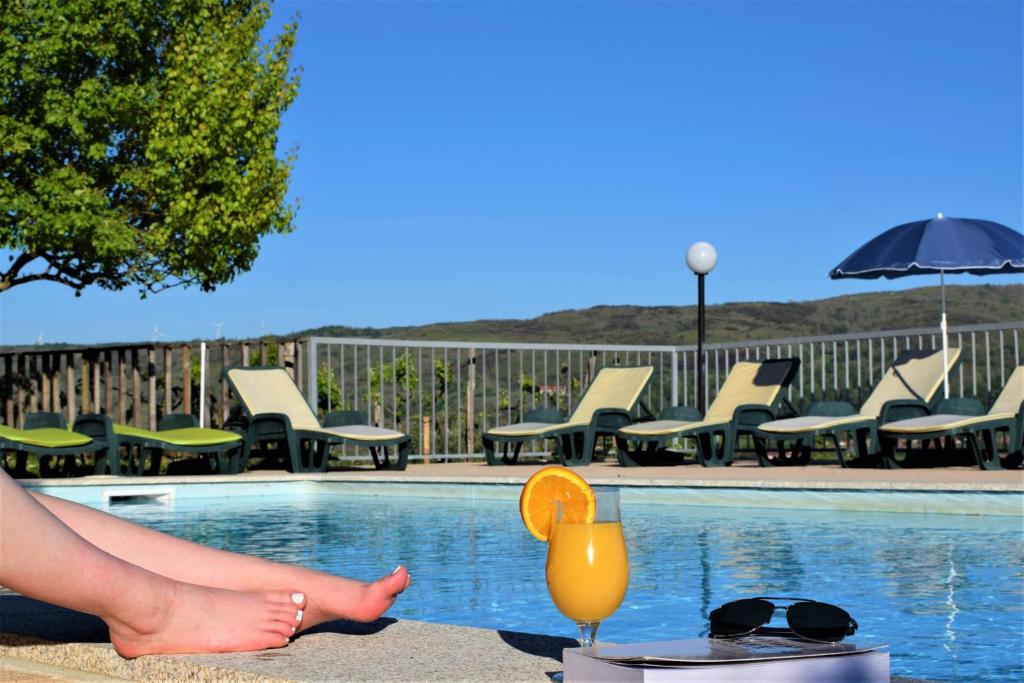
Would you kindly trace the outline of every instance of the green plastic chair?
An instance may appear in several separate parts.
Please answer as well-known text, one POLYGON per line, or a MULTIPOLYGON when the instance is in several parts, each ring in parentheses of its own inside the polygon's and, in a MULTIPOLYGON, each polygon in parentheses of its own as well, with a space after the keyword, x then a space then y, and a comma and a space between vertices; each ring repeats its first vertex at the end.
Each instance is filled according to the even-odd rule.
MULTIPOLYGON (((786 404, 782 391, 792 382, 799 365, 799 358, 784 358, 759 361, 741 361, 734 364, 704 416, 697 410, 679 411, 681 416, 621 427, 616 434, 617 450, 620 464, 624 466, 667 464, 673 460, 672 453, 664 450, 667 443, 682 438, 694 438, 697 442, 697 456, 703 466, 728 466, 733 462, 739 436, 746 434, 756 435, 756 424, 776 417, 786 404)), ((673 458, 677 464, 683 462, 683 455, 676 453, 673 458)))
POLYGON ((248 462, 253 446, 259 443, 271 443, 284 447, 292 472, 325 471, 332 445, 346 444, 368 448, 376 469, 406 470, 411 437, 403 432, 371 426, 365 422, 365 415, 351 411, 340 411, 331 416, 331 423, 322 425, 293 380, 284 369, 275 367, 229 367, 224 369, 224 376, 244 411, 237 428, 244 437, 243 464, 248 462), (390 450, 397 446, 397 458, 392 460, 390 450))
POLYGON ((878 434, 879 426, 894 421, 927 415, 931 412, 929 405, 942 385, 946 373, 952 371, 960 357, 961 349, 953 347, 948 349, 948 365, 944 365, 942 351, 905 351, 900 354, 858 410, 846 402, 822 402, 811 406, 806 415, 787 419, 768 421, 758 425, 756 439, 760 463, 764 466, 808 463, 816 437, 821 437, 832 445, 841 466, 896 465, 881 457, 878 434), (847 462, 841 447, 840 436, 848 433, 855 446, 855 461, 847 462), (769 446, 773 443, 778 454, 773 460, 768 454, 769 446))
MULTIPOLYGON (((27 471, 27 455, 34 455, 38 458, 40 476, 47 477, 60 475, 68 476, 74 472, 75 457, 92 455, 94 459, 93 473, 98 474, 121 474, 117 457, 110 458, 110 442, 102 438, 94 438, 68 430, 66 419, 60 412, 36 412, 26 416, 24 430, 0 424, 0 453, 14 452, 17 464, 11 470, 14 475, 24 475, 27 471), (52 460, 60 460, 61 464, 57 468, 50 464, 52 460)), ((7 459, 5 454, 3 461, 6 470, 7 459)))
POLYGON ((600 370, 567 420, 555 424, 542 419, 543 414, 534 413, 536 421, 527 414, 522 422, 495 427, 485 432, 482 437, 486 461, 489 465, 512 464, 516 462, 522 443, 526 441, 556 439, 556 454, 563 465, 582 466, 591 463, 597 438, 605 435, 612 436, 619 427, 633 423, 638 418, 649 418, 654 416, 639 398, 653 375, 653 366, 631 368, 611 367, 600 370), (515 445, 515 452, 509 457, 506 448, 500 459, 494 454, 498 443, 515 445))
POLYGON ((922 446, 931 440, 946 439, 947 443, 959 436, 965 439, 974 461, 980 469, 991 470, 1020 467, 1024 442, 1024 366, 1018 366, 1011 374, 1001 392, 987 413, 978 415, 976 407, 981 407, 977 401, 944 402, 937 407, 936 414, 887 423, 879 428, 882 451, 887 467, 898 467, 907 464, 923 464, 920 457, 913 458, 911 447, 914 442, 921 442, 922 446), (997 432, 1007 432, 1007 453, 1002 458, 998 453, 997 432), (900 440, 906 442, 906 456, 900 460, 897 453, 900 440))
POLYGON ((237 474, 243 469, 242 454, 245 445, 242 436, 232 431, 198 427, 198 417, 187 414, 173 414, 165 416, 160 420, 156 431, 111 422, 105 415, 92 414, 80 417, 75 424, 75 430, 88 433, 98 429, 107 435, 112 429, 113 437, 119 447, 123 446, 127 456, 126 460, 128 473, 138 476, 159 474, 163 457, 169 453, 183 453, 196 454, 210 473, 237 474))

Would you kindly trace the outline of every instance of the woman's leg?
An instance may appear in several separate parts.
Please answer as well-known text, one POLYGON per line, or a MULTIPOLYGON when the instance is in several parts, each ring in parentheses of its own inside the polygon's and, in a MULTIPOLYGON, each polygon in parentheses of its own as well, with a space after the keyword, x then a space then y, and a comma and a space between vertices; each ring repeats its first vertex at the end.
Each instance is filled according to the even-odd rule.
POLYGON ((140 526, 101 511, 61 499, 33 492, 32 496, 81 537, 112 555, 161 575, 188 583, 238 591, 299 590, 305 595, 307 604, 300 628, 305 629, 326 621, 342 618, 369 622, 382 615, 410 583, 408 572, 402 567, 372 583, 366 583, 305 568, 212 548, 140 526))
POLYGON ((300 624, 305 601, 301 593, 285 590, 248 593, 194 585, 160 575, 105 552, 78 535, 34 499, 4 472, 0 474, 0 584, 32 598, 96 615, 107 623, 115 649, 126 657, 155 653, 219 652, 255 650, 284 646, 300 624))

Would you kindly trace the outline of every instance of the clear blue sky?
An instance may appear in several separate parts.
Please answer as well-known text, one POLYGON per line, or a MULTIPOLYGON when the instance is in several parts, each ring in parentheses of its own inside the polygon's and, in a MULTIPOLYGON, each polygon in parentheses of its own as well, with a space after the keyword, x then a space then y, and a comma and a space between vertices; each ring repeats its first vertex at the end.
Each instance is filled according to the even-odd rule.
MULTIPOLYGON (((968 2, 277 2, 274 25, 301 11, 295 64, 302 67, 301 90, 280 131, 281 147, 299 146, 291 191, 302 200, 294 234, 264 240, 255 269, 212 294, 175 290, 140 301, 133 291, 86 290, 80 299, 57 285, 33 284, 13 289, 0 298, 0 343, 87 342, 150 340, 157 324, 165 339, 212 338, 218 321, 229 338, 288 332, 324 324, 386 326, 484 318, 530 317, 550 311, 604 304, 693 304, 697 287, 682 258, 689 243, 704 239, 718 247, 719 263, 707 283, 708 302, 805 300, 857 292, 938 284, 935 278, 830 281, 825 273, 858 246, 887 227, 935 214, 984 218, 1022 229, 1022 2, 977 0, 968 2)), ((1021 282, 1021 278, 958 276, 953 284, 1021 282)))

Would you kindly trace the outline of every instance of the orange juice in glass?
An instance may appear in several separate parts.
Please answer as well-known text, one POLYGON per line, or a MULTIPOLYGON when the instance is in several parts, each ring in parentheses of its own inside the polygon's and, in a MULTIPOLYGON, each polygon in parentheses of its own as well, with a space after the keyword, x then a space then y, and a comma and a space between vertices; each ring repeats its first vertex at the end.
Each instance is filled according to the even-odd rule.
POLYGON ((596 513, 594 521, 590 523, 563 522, 561 505, 556 506, 549 542, 546 570, 548 589, 553 601, 560 612, 577 623, 581 634, 580 642, 585 648, 593 645, 598 626, 618 608, 626 593, 628 585, 628 560, 619 512, 618 491, 595 489, 596 513))

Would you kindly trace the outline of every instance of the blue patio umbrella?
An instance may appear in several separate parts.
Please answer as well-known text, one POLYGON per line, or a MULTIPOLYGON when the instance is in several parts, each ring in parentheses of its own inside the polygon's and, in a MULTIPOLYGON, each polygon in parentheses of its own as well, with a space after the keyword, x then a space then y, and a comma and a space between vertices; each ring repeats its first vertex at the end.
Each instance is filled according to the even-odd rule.
MULTIPOLYGON (((945 273, 968 273, 976 275, 1024 272, 1024 234, 992 221, 964 218, 946 218, 941 213, 935 218, 907 223, 887 230, 860 247, 829 273, 831 279, 850 278, 872 279, 882 277, 890 279, 920 274, 939 274, 942 297, 941 328, 944 358, 948 367, 948 349, 944 279, 945 273)), ((944 395, 949 397, 948 376, 944 380, 944 395)))

